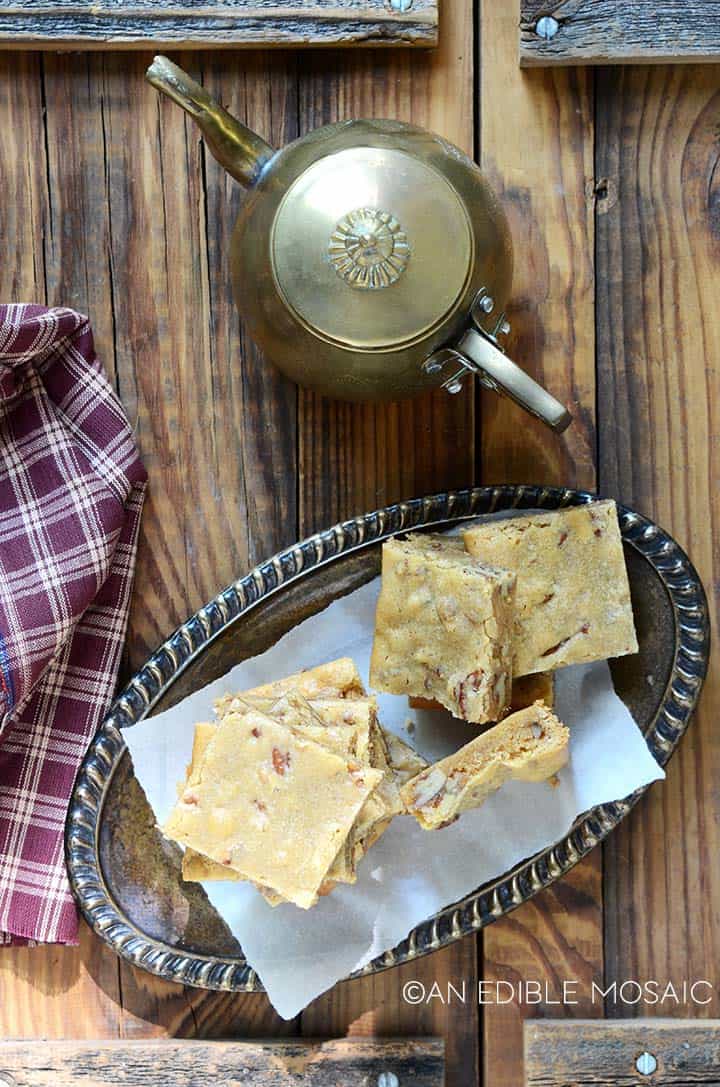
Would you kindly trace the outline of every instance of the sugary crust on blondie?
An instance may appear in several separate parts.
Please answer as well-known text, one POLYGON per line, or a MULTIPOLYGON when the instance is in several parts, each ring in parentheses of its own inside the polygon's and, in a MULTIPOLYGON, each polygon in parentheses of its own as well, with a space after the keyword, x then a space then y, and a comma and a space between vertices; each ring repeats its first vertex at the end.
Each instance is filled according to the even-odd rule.
POLYGON ((303 734, 338 754, 366 763, 370 761, 371 730, 373 725, 376 706, 375 699, 360 699, 348 700, 337 698, 310 702, 292 689, 277 698, 267 698, 251 695, 239 696, 249 708, 259 709, 274 719, 292 728, 301 730, 303 734))
POLYGON ((402 788, 401 794, 409 812, 414 815, 426 830, 438 829, 452 822, 464 811, 481 806, 490 795, 511 779, 533 782, 542 781, 552 776, 567 762, 569 731, 548 708, 540 702, 510 716, 498 725, 477 737, 454 754, 428 768, 402 788))
POLYGON ((292 691, 309 700, 335 698, 353 699, 366 697, 366 693, 360 676, 352 658, 340 658, 336 660, 251 689, 237 694, 227 694, 216 700, 214 704, 215 712, 218 718, 233 710, 233 702, 237 697, 246 700, 252 698, 277 698, 288 692, 292 691))
POLYGON ((374 688, 392 693, 435 698, 454 715, 478 723, 501 718, 510 696, 515 575, 474 561, 461 549, 443 548, 426 543, 424 537, 412 537, 406 541, 391 539, 383 545, 381 590, 377 608, 375 633, 369 678, 374 688))
POLYGON ((628 580, 614 501, 599 501, 581 506, 496 520, 472 527, 464 532, 465 545, 470 554, 482 561, 502 566, 517 573, 514 675, 553 670, 566 665, 636 653, 637 647, 628 580))
POLYGON ((205 751, 216 731, 216 723, 202 722, 195 725, 191 760, 187 767, 185 784, 178 786, 179 790, 183 791, 186 786, 195 783, 205 751))
POLYGON ((219 724, 206 750, 194 782, 186 788, 163 829, 166 836, 187 846, 305 909, 313 904, 327 872, 350 831, 360 808, 382 777, 381 772, 340 757, 258 711, 251 710, 243 714, 228 714, 219 724))
POLYGON ((401 812, 403 808, 399 793, 399 789, 392 769, 387 740, 387 736, 375 716, 371 730, 370 759, 370 764, 383 772, 383 779, 375 794, 382 798, 385 806, 385 814, 390 817, 401 812))
POLYGON ((456 552, 462 553, 466 551, 462 536, 456 534, 452 535, 443 533, 414 533, 407 536, 404 541, 407 545, 426 552, 439 552, 443 553, 456 552))
MULTIPOLYGON (((191 849, 186 847, 182 860, 182 875, 184 880, 190 882, 215 881, 243 881, 244 877, 191 849)), ((179 796, 189 786, 195 783, 198 779, 200 765, 206 749, 218 726, 214 723, 201 722, 195 726, 191 760, 188 765, 185 782, 178 786, 179 796)), ((283 901, 281 897, 266 888, 258 888, 269 903, 274 906, 283 901)))
MULTIPOLYGON (((373 711, 370 733, 369 758, 370 765, 382 774, 381 780, 359 813, 348 839, 348 847, 351 852, 353 873, 359 862, 372 845, 376 843, 389 826, 393 818, 404 811, 397 780, 390 764, 384 732, 377 721, 375 699, 371 700, 373 711)), ((327 878, 334 878, 332 869, 327 878)), ((324 705, 318 701, 317 706, 324 705)))

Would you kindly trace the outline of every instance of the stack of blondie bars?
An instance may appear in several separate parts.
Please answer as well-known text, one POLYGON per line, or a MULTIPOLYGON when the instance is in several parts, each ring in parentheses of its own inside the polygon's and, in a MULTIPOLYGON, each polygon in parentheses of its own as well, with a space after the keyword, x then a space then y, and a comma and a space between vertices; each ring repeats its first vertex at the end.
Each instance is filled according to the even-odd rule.
POLYGON ((376 699, 367 696, 354 663, 345 658, 215 702, 216 722, 197 724, 191 761, 177 803, 163 829, 166 836, 184 846, 183 875, 186 880, 248 880, 255 883, 272 906, 287 901, 306 909, 339 883, 355 883, 357 863, 403 808, 399 788, 427 765, 407 744, 385 733, 378 723, 376 699))
POLYGON ((563 666, 637 651, 628 581, 615 505, 602 501, 568 509, 490 521, 469 528, 462 537, 418 534, 385 542, 370 677, 375 690, 407 696, 414 707, 441 707, 475 728, 476 736, 449 757, 430 766, 407 743, 380 727, 376 700, 366 693, 354 662, 346 658, 222 699, 215 704, 216 722, 197 724, 191 762, 163 833, 184 847, 183 874, 186 880, 250 880, 273 906, 284 901, 308 909, 339 883, 355 882, 357 864, 397 815, 410 814, 428 831, 446 826, 470 808, 478 807, 507 780, 542 781, 557 773, 568 759, 569 732, 553 712, 553 672, 563 666))

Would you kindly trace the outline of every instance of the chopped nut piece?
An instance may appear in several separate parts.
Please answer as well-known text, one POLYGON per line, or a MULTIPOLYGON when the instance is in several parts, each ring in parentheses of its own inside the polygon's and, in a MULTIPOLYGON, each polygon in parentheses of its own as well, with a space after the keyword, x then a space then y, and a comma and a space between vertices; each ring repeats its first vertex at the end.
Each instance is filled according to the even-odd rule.
MULTIPOLYGON (((288 752, 284 754, 277 748, 273 748, 272 755, 272 761, 275 772, 283 776, 290 765, 290 753, 288 752)), ((257 729, 252 729, 252 735, 256 737, 257 729)))
POLYGON ((399 788, 427 767, 429 763, 416 750, 393 733, 387 730, 383 730, 389 757, 390 764, 396 782, 399 788))
POLYGON ((416 810, 431 805, 435 807, 448 783, 447 775, 440 766, 436 765, 430 767, 413 782, 412 795, 412 804, 411 813, 415 813, 416 810))

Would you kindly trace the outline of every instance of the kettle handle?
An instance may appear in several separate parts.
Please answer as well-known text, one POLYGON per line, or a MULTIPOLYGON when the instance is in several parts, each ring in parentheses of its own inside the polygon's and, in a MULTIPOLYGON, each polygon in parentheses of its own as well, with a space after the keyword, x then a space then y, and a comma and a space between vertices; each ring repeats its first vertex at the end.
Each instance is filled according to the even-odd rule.
POLYGON ((275 153, 272 147, 231 115, 199 84, 177 65, 164 56, 157 55, 147 70, 146 78, 155 88, 169 97, 184 109, 198 124, 213 155, 229 174, 246 187, 251 187, 257 180, 264 166, 275 153))
POLYGON ((490 337, 472 328, 465 332, 452 353, 463 369, 444 383, 450 391, 459 391, 461 379, 465 371, 475 372, 483 385, 505 394, 525 410, 539 419, 557 433, 561 433, 572 423, 572 415, 562 404, 498 348, 490 337))

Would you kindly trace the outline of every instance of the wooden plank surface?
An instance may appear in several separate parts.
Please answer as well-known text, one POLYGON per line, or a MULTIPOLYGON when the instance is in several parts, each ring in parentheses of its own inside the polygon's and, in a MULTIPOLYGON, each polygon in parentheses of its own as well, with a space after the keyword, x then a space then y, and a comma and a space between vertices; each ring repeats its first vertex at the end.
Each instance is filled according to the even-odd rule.
POLYGON ((720 58, 720 0, 667 0, 660 4, 649 4, 643 0, 521 0, 520 41, 520 62, 525 66, 608 64, 683 63, 717 63, 720 58))
MULTIPOLYGON (((454 398, 443 391, 409 403, 374 406, 333 403, 307 392, 300 391, 300 527, 302 535, 333 523, 339 519, 401 499, 474 482, 474 394, 470 388, 454 398)), ((439 50, 433 55, 401 53, 306 54, 300 58, 300 115, 302 132, 325 122, 355 116, 397 117, 433 129, 472 153, 473 145, 473 13, 471 0, 454 0, 443 5, 439 50)), ((301 1016, 302 1032, 309 1035, 436 1034, 446 1038, 446 1087, 466 1087, 479 1077, 479 1013, 472 997, 464 1006, 450 1006, 437 999, 414 1005, 403 999, 403 986, 414 979, 427 987, 466 980, 472 994, 477 978, 477 939, 473 936, 440 952, 378 976, 344 983, 313 1003, 301 1016)))
MULTIPOLYGON (((91 315, 99 355, 115 378, 152 480, 144 511, 126 669, 135 669, 175 625, 256 560, 297 539, 296 466, 296 391, 249 349, 230 295, 224 254, 241 191, 208 161, 196 131, 143 80, 150 55, 29 56, 16 53, 1 56, 2 97, 13 123, 2 131, 4 191, 19 194, 5 230, 8 257, 0 269, 0 296, 73 305, 91 315)), ((5 949, 0 957, 0 1034, 11 1036, 104 1036, 166 1033, 209 1036, 293 1034, 297 1027, 279 1019, 264 996, 213 994, 166 984, 119 961, 98 942, 84 935, 80 949, 5 949), (31 1002, 34 970, 43 999, 31 1002)), ((263 58, 243 55, 243 80, 233 53, 212 54, 212 76, 220 93, 268 138, 280 143, 295 135, 297 93, 294 66, 279 54, 263 58)), ((180 58, 193 72, 200 69, 199 57, 180 58)))
POLYGON ((692 1087, 697 1084, 713 1087, 720 1085, 720 1022, 700 1023, 687 1020, 673 1021, 644 1020, 630 1023, 586 1021, 580 1023, 554 1022, 527 1024, 525 1034, 526 1087, 566 1087, 570 1084, 581 1084, 585 1087, 635 1087, 644 1082, 656 1087, 692 1087))
MULTIPOLYGON (((424 491, 473 482, 473 394, 452 399, 443 393, 416 405, 353 408, 304 397, 298 430, 296 389, 263 362, 245 335, 230 295, 226 248, 241 193, 208 156, 192 124, 142 80, 148 55, 27 56, 5 53, 2 89, 16 123, 3 133, 8 190, 23 194, 0 279, 3 296, 63 300, 91 312, 100 354, 115 376, 152 478, 144 518, 126 667, 134 669, 178 622, 254 561, 340 516, 424 491), (21 132, 35 139, 35 154, 26 155, 21 132)), ((178 59, 236 113, 277 146, 296 136, 299 116, 305 129, 334 117, 364 114, 407 116, 472 149, 472 8, 466 1, 446 10, 442 49, 434 53, 391 52, 308 55, 301 65, 292 54, 188 54, 178 59)), ((0 960, 0 1033, 12 1036, 271 1036, 297 1033, 301 1024, 281 1021, 263 995, 232 995, 183 989, 121 964, 100 944, 86 937, 80 950, 4 951, 0 960), (48 995, 27 1011, 33 992, 34 981, 48 995)), ((478 1009, 417 1008, 402 1001, 402 982, 409 977, 476 979, 476 941, 471 939, 402 972, 342 986, 308 1012, 302 1024, 306 1033, 443 1033, 449 1040, 449 1087, 477 1074, 478 1009)))
POLYGON ((0 48, 133 49, 161 43, 164 48, 211 47, 283 47, 377 45, 433 46, 437 45, 438 0, 414 0, 406 7, 381 0, 333 0, 332 4, 318 0, 296 0, 292 4, 269 0, 217 0, 204 4, 183 0, 146 0, 142 3, 128 3, 123 0, 18 0, 0 3, 0 48))
MULTIPOLYGON (((599 486, 654 516, 686 544, 707 585, 720 583, 712 539, 719 537, 716 491, 720 338, 716 299, 720 253, 717 120, 720 97, 719 69, 645 68, 632 71, 518 71, 516 9, 486 1, 479 10, 479 98, 473 103, 473 7, 470 0, 443 5, 440 49, 297 54, 220 52, 179 57, 230 109, 277 145, 326 120, 354 115, 399 116, 429 126, 470 150, 477 138, 484 167, 508 210, 516 245, 512 354, 576 411, 575 425, 559 440, 492 396, 437 396, 382 408, 327 403, 288 384, 254 351, 235 312, 227 274, 227 243, 241 192, 208 157, 191 123, 142 82, 148 55, 3 53, 0 65, 0 181, 3 193, 0 292, 5 299, 63 302, 91 312, 98 348, 132 418, 152 480, 144 524, 126 666, 134 668, 177 623, 251 563, 318 526, 399 498, 477 481, 544 481, 593 486, 599 450, 599 486)), ((715 668, 700 713, 668 775, 607 846, 604 903, 598 854, 545 894, 485 932, 482 953, 473 937, 399 970, 339 985, 290 1024, 280 1020, 264 997, 183 990, 125 966, 83 930, 80 949, 0 950, 0 1035, 17 1037, 223 1037, 440 1034, 446 1039, 448 1087, 521 1083, 521 1022, 527 1016, 600 1014, 587 998, 592 980, 603 977, 603 924, 606 979, 702 976, 720 953, 718 849, 718 752, 711 713, 720 692, 715 668), (402 999, 405 982, 473 985, 480 978, 537 980, 555 990, 564 978, 579 979, 581 1004, 487 1007, 431 1000, 416 1006, 402 999)), ((678 1011, 696 1015, 720 1014, 714 1002, 678 1011)), ((608 1004, 609 1015, 636 1014, 644 1008, 608 1004)))
POLYGON ((252 1083, 254 1087, 335 1087, 340 1081, 344 1087, 363 1087, 377 1083, 382 1074, 395 1077, 396 1083, 411 1082, 416 1087, 444 1087, 444 1047, 441 1039, 366 1040, 354 1039, 313 1043, 296 1040, 280 1042, 84 1042, 48 1042, 40 1047, 14 1042, 0 1042, 0 1081, 10 1087, 74 1087, 80 1081, 87 1087, 112 1087, 119 1082, 128 1087, 164 1087, 170 1081, 178 1087, 212 1087, 219 1082, 252 1083))
MULTIPOLYGON (((296 391, 250 347, 230 294, 228 260, 229 236, 243 192, 210 158, 193 124, 143 80, 148 55, 111 55, 91 59, 102 65, 101 95, 109 171, 108 198, 112 225, 113 311, 120 394, 135 416, 139 444, 152 482, 144 510, 134 607, 128 641, 129 667, 133 671, 170 630, 249 565, 297 539, 296 464, 296 391)), ((207 993, 166 984, 124 964, 120 964, 125 1027, 137 1035, 166 1032, 190 1036, 293 1034, 297 1028, 277 1016, 264 996, 207 993)), ((277 57, 244 56, 242 80, 236 53, 212 54, 209 59, 184 54, 179 61, 208 81, 225 103, 276 145, 296 136, 296 84, 293 63, 277 57)))
MULTIPOLYGON (((720 412, 720 315, 717 302, 720 263, 720 147, 719 142, 720 68, 695 69, 657 67, 598 72, 597 169, 605 198, 598 204, 597 231, 598 390, 600 479, 602 489, 621 493, 633 506, 668 529, 689 552, 710 595, 711 621, 718 629, 720 593, 720 501, 718 497, 720 412)), ((720 695, 720 659, 716 640, 700 709, 668 771, 667 781, 650 792, 606 844, 606 980, 658 978, 679 981, 706 977, 720 959, 720 871, 714 861, 720 847, 720 752, 717 741, 717 708, 720 695)), ((608 1015, 668 1014, 668 1009, 608 1003, 608 1015)), ((719 1016, 720 1004, 716 991, 710 1004, 680 1006, 673 1014, 719 1016)))
MULTIPOLYGON (((0 217, 4 258, 0 270, 0 295, 4 300, 33 301, 87 305, 103 278, 103 269, 93 256, 86 264, 85 256, 93 242, 101 246, 106 221, 97 204, 102 203, 104 160, 100 146, 100 191, 87 189, 98 165, 98 147, 92 134, 92 121, 79 103, 88 97, 87 73, 69 93, 78 97, 78 113, 72 117, 67 88, 45 73, 38 55, 0 55, 0 114, 6 122, 0 125, 0 191, 14 196, 5 200, 0 217), (48 85, 53 101, 48 122, 72 154, 82 137, 85 161, 77 170, 63 176, 62 190, 53 185, 54 172, 62 160, 60 144, 49 148, 44 122, 48 85), (70 245, 72 226, 78 227, 81 215, 87 215, 90 245, 70 245), (68 215, 67 197, 75 210, 68 215)), ((0 948, 0 1037, 116 1036, 120 1031, 119 983, 117 958, 82 929, 80 948, 0 948)), ((104 301, 98 314, 100 342, 106 346, 105 359, 110 374, 115 370, 111 339, 106 341, 110 312, 104 301)))
POLYGON ((0 1037, 17 1039, 114 1038, 122 1034, 121 990, 117 957, 82 925, 79 947, 44 946, 35 948, 19 947, 0 947, 0 1037))
MULTIPOLYGON (((595 481, 595 392, 593 170, 593 75, 584 71, 521 72, 516 65, 517 15, 512 5, 485 3, 481 7, 479 74, 480 161, 508 213, 515 246, 515 274, 508 317, 512 326, 507 350, 573 412, 576 420, 560 439, 537 422, 519 414, 515 406, 487 393, 482 398, 480 465, 482 482, 547 483, 594 488, 595 481), (502 87, 502 109, 498 108, 498 87, 502 87)), ((510 982, 532 981, 540 988, 540 1000, 489 1004, 483 1008, 484 1084, 518 1087, 523 1083, 522 1026, 525 1017, 593 1016, 602 1011, 591 1003, 591 982, 603 976, 601 859, 598 852, 576 867, 564 880, 484 931, 480 975, 490 982, 510 982), (564 980, 577 980, 577 1004, 559 1005, 564 980)))

